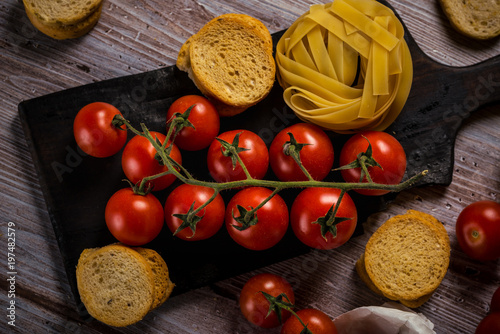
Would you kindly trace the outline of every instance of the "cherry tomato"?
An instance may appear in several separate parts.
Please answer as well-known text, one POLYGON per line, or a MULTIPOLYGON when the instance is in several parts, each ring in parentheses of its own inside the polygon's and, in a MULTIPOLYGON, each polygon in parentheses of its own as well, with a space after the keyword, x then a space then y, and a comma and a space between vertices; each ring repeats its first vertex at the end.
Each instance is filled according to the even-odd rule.
MULTIPOLYGON (((136 135, 126 145, 122 155, 122 168, 126 176, 131 182, 135 184, 144 178, 168 171, 168 167, 160 163, 155 157, 157 152, 151 143, 144 136, 136 135)), ((169 174, 155 179, 150 182, 153 191, 159 191, 164 189, 171 185, 176 179, 175 175, 169 174)), ((174 144, 170 153, 170 157, 180 164, 182 163, 181 153, 175 144, 174 144)), ((151 131, 151 135, 159 140, 163 143, 167 136, 157 132, 151 131)))
POLYGON ((490 312, 500 312, 500 287, 498 287, 492 296, 490 308, 490 312))
POLYGON ((331 249, 339 247, 349 240, 354 232, 357 222, 357 211, 354 203, 350 196, 346 193, 344 194, 337 212, 336 211, 335 220, 345 218, 349 219, 342 221, 336 225, 336 237, 330 232, 325 233, 326 239, 322 236, 321 225, 315 222, 326 216, 333 204, 337 205, 341 190, 334 188, 317 188, 311 187, 303 190, 296 198, 292 206, 290 214, 290 222, 293 230, 298 239, 310 247, 321 249, 331 249))
MULTIPOLYGON (((345 166, 356 160, 358 155, 366 151, 370 142, 372 149, 372 157, 381 167, 375 166, 368 167, 369 174, 375 183, 388 184, 397 184, 401 182, 405 173, 406 167, 406 155, 403 148, 397 139, 387 133, 378 131, 365 131, 354 135, 345 143, 341 151, 339 159, 340 166, 345 166)), ((361 168, 353 168, 340 171, 342 176, 346 182, 359 182, 361 175, 361 168)), ((374 196, 388 193, 390 191, 380 190, 357 189, 355 191, 361 194, 374 196)), ((362 182, 367 182, 366 176, 362 182)))
POLYGON ((493 201, 486 200, 473 203, 464 208, 457 218, 456 227, 456 234, 458 242, 463 251, 471 258, 481 261, 487 261, 494 260, 500 257, 500 204, 493 201))
MULTIPOLYGON (((238 147, 244 149, 239 155, 251 176, 256 179, 263 179, 268 169, 269 161, 269 154, 266 146, 263 140, 256 134, 247 130, 231 130, 221 134, 217 137, 231 144, 238 133, 240 134, 238 147)), ((208 167, 211 176, 218 182, 226 182, 246 179, 246 176, 239 162, 233 169, 233 161, 231 156, 224 156, 224 149, 218 140, 214 140, 209 147, 207 159, 208 167)))
POLYGON ((144 195, 135 194, 132 188, 124 188, 116 192, 108 201, 105 210, 105 220, 108 228, 111 233, 116 239, 125 244, 132 246, 138 246, 146 244, 156 238, 162 229, 164 220, 163 207, 158 199, 151 193, 144 195))
POLYGON ((276 136, 271 144, 269 151, 271 168, 277 177, 282 181, 294 181, 307 180, 306 176, 292 156, 284 152, 289 145, 291 139, 288 133, 292 133, 293 137, 297 144, 307 144, 300 149, 300 159, 303 166, 315 180, 321 181, 328 175, 332 168, 334 159, 334 150, 331 141, 324 131, 316 125, 304 123, 298 123, 282 130, 276 136))
POLYGON ((236 242, 242 246, 252 250, 262 250, 270 248, 279 242, 286 232, 288 226, 289 220, 288 208, 284 200, 277 194, 272 197, 267 203, 257 210, 256 215, 258 222, 243 230, 239 230, 235 227, 240 227, 244 225, 236 221, 234 217, 241 217, 237 206, 241 206, 248 211, 256 207, 272 194, 272 190, 261 187, 250 187, 241 190, 232 197, 226 209, 225 220, 226 227, 230 235, 236 242))
MULTIPOLYGON (((194 202, 193 210, 195 210, 209 200, 214 193, 214 190, 210 188, 196 185, 182 184, 173 190, 167 198, 164 209, 166 224, 173 233, 183 224, 183 220, 172 215, 179 214, 183 215, 188 213, 190 208, 194 202)), ((203 217, 195 224, 195 233, 188 226, 180 231, 175 235, 184 240, 193 241, 206 239, 211 237, 220 229, 224 222, 225 210, 225 204, 219 193, 207 206, 197 213, 197 217, 203 217)))
POLYGON ((500 312, 493 312, 484 317, 478 325, 476 329, 475 334, 487 334, 500 333, 500 312))
MULTIPOLYGON (((337 329, 334 323, 330 317, 320 310, 310 308, 306 309, 300 310, 296 313, 297 315, 312 333, 317 334, 334 334, 338 333, 337 329)), ((300 334, 304 329, 304 327, 294 315, 286 321, 281 330, 280 334, 300 334)))
POLYGON ((118 109, 108 103, 100 102, 94 102, 83 107, 77 114, 74 120, 73 127, 74 136, 77 144, 84 152, 94 157, 108 157, 113 155, 120 151, 125 144, 127 137, 126 125, 118 127, 112 124, 113 119, 115 115, 122 115, 118 109))
MULTIPOLYGON (((279 326, 281 324, 276 312, 272 311, 266 318, 270 307, 270 304, 263 294, 262 291, 267 293, 273 297, 277 297, 284 293, 288 299, 283 297, 283 301, 291 304, 295 304, 295 298, 293 290, 290 284, 283 277, 269 273, 264 273, 251 277, 245 284, 241 291, 239 301, 240 309, 245 318, 252 323, 263 328, 270 328, 279 326)), ((284 322, 290 317, 291 313, 285 310, 281 310, 281 321, 284 322)))
POLYGON ((182 114, 192 106, 194 106, 191 110, 188 119, 194 127, 185 127, 176 135, 174 142, 179 148, 189 151, 196 151, 208 147, 215 138, 219 132, 220 126, 220 120, 218 112, 212 103, 204 97, 196 95, 187 95, 177 99, 172 103, 167 112, 167 131, 170 124, 169 122, 176 113, 182 114))

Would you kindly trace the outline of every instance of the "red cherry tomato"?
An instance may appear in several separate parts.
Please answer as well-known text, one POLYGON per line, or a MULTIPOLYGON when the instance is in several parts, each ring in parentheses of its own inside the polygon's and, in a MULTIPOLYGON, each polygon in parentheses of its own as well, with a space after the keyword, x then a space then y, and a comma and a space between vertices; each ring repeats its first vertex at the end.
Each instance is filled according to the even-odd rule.
POLYGON ((316 223, 319 219, 326 216, 333 204, 337 205, 341 190, 334 188, 306 188, 297 196, 292 206, 290 214, 290 222, 293 230, 298 239, 310 247, 321 249, 333 249, 342 245, 350 239, 356 227, 357 221, 357 211, 354 202, 346 192, 343 196, 335 219, 350 218, 341 222, 336 225, 336 237, 330 232, 326 232, 326 241, 322 235, 321 225, 316 223))
MULTIPOLYGON (((192 204, 194 203, 193 210, 195 210, 208 201, 215 191, 210 188, 196 185, 182 184, 173 190, 167 198, 164 211, 166 224, 173 233, 182 225, 183 220, 172 215, 176 214, 187 214, 192 204)), ((224 202, 219 193, 204 209, 196 214, 202 219, 195 224, 195 233, 188 227, 184 228, 175 235, 181 239, 190 241, 203 240, 211 237, 220 229, 224 222, 225 210, 224 202)))
POLYGON ((481 261, 485 261, 494 260, 500 257, 500 204, 493 201, 484 200, 473 203, 464 208, 457 218, 456 227, 456 234, 458 242, 463 251, 471 258, 481 261))
POLYGON ((492 296, 490 308, 490 312, 500 312, 500 287, 498 287, 492 296))
MULTIPOLYGON (((289 299, 283 298, 283 301, 295 304, 295 299, 293 290, 290 284, 282 277, 268 273, 263 273, 250 278, 241 290, 239 301, 240 309, 245 318, 252 323, 263 328, 270 328, 280 326, 279 318, 274 310, 266 317, 270 306, 269 302, 262 293, 263 291, 274 297, 278 297, 282 292, 289 299)), ((291 313, 285 310, 281 310, 281 319, 283 323, 290 317, 291 313)))
POLYGON ((288 133, 292 133, 295 140, 298 144, 306 144, 300 151, 300 159, 302 164, 312 177, 314 179, 319 181, 324 179, 328 175, 332 168, 334 159, 334 152, 332 144, 329 138, 323 130, 316 125, 305 123, 298 123, 282 130, 276 136, 271 144, 269 151, 271 168, 280 181, 294 181, 307 180, 306 176, 292 156, 285 154, 284 144, 291 141, 288 133))
POLYGON ((194 106, 191 110, 188 119, 194 127, 184 127, 175 138, 174 143, 181 149, 191 151, 195 151, 203 149, 209 146, 219 132, 220 126, 220 120, 218 112, 211 102, 202 96, 194 95, 187 95, 177 99, 172 103, 167 112, 167 131, 170 125, 169 122, 176 113, 182 114, 192 106, 194 106))
MULTIPOLYGON (((373 131, 366 131, 354 135, 345 143, 341 151, 339 161, 341 167, 349 164, 357 159, 358 154, 366 151, 370 143, 372 147, 373 154, 372 156, 381 167, 376 166, 368 167, 368 171, 374 183, 389 184, 396 184, 400 183, 405 173, 406 167, 406 155, 403 148, 397 139, 385 132, 373 131)), ((352 168, 340 171, 342 176, 346 182, 360 182, 361 168, 352 168)), ((385 190, 379 190, 357 189, 356 192, 365 195, 382 195, 390 192, 385 190)), ((365 176, 362 182, 368 182, 365 176)))
POLYGON ((164 219, 163 208, 160 202, 153 194, 141 195, 135 194, 132 188, 125 188, 116 192, 108 201, 105 210, 105 219, 107 226, 111 233, 118 241, 131 246, 139 246, 148 243, 158 236, 163 226, 164 219))
MULTIPOLYGON (((256 134, 247 130, 231 130, 221 134, 217 137, 231 144, 238 133, 240 133, 238 147, 246 149, 238 154, 251 176, 256 179, 263 179, 268 169, 269 161, 269 154, 266 146, 263 140, 256 134)), ((207 161, 210 174, 217 182, 226 182, 246 179, 246 176, 239 162, 233 169, 233 162, 231 157, 224 156, 221 144, 218 140, 214 140, 210 146, 208 152, 207 161)))
MULTIPOLYGON (((151 143, 144 136, 136 135, 126 145, 122 155, 122 168, 126 176, 131 182, 135 184, 143 179, 143 178, 168 171, 168 167, 162 164, 157 160, 155 158, 157 152, 151 143)), ((171 185, 176 179, 175 175, 169 174, 156 179, 155 179, 150 182, 153 191, 159 191, 164 189, 171 185)), ((174 144, 170 153, 170 157, 180 164, 182 163, 181 153, 175 144, 174 144)), ((167 136, 157 132, 151 131, 151 135, 159 140, 163 143, 167 136)))
MULTIPOLYGON (((321 311, 316 309, 308 308, 310 309, 304 309, 297 312, 296 311, 297 315, 312 333, 317 334, 337 334, 338 332, 336 327, 334 323, 328 315, 321 311)), ((281 330, 280 334, 299 334, 303 333, 304 327, 296 317, 292 316, 286 321, 281 330)))
POLYGON ((489 334, 500 333, 500 312, 493 312, 484 317, 478 325, 476 329, 475 334, 489 334))
POLYGON ((122 115, 118 109, 108 103, 100 102, 94 102, 83 107, 77 114, 74 120, 73 129, 75 139, 78 146, 86 153, 94 157, 108 157, 113 155, 122 149, 127 139, 127 135, 126 126, 116 127, 112 124, 113 119, 115 115, 122 115))
POLYGON ((250 187, 242 190, 235 194, 228 204, 225 216, 225 225, 232 239, 242 246, 252 250, 262 250, 270 248, 279 242, 285 234, 288 226, 289 220, 288 208, 284 200, 277 194, 272 197, 264 206, 257 210, 256 214, 258 222, 255 224, 241 231, 235 227, 242 227, 241 223, 236 221, 234 217, 240 217, 240 213, 237 207, 238 205, 248 210, 255 208, 267 198, 273 192, 269 189, 261 187, 250 187))

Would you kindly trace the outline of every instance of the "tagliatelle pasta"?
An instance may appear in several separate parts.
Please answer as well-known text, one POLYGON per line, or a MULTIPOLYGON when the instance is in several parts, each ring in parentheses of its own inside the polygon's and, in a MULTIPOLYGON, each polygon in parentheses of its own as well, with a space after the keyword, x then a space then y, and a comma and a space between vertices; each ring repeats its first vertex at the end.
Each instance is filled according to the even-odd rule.
POLYGON ((391 9, 374 0, 336 0, 331 3, 314 5, 287 30, 278 42, 276 49, 276 58, 278 81, 284 90, 284 100, 300 119, 340 133, 350 133, 360 130, 384 130, 394 121, 401 111, 408 97, 413 77, 412 59, 407 45, 404 39, 404 28, 391 9))

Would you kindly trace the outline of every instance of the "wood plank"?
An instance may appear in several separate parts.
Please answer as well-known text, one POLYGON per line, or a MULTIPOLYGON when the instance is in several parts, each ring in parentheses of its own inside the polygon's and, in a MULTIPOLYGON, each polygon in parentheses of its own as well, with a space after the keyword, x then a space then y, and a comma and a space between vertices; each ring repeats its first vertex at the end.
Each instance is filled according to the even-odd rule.
MULTIPOLYGON (((500 282, 498 261, 481 263, 468 259, 458 247, 454 233, 454 223, 461 209, 473 201, 483 199, 497 200, 500 187, 498 126, 500 122, 497 105, 481 109, 462 126, 455 145, 455 165, 452 184, 447 187, 426 187, 403 192, 384 212, 372 216, 366 225, 368 232, 335 251, 314 253, 285 261, 254 272, 235 277, 172 299, 137 325, 126 329, 113 329, 95 322, 86 322, 78 317, 66 277, 55 237, 17 112, 17 104, 22 101, 68 88, 112 78, 149 71, 174 64, 181 43, 212 17, 228 12, 241 12, 260 18, 273 33, 286 28, 314 2, 298 0, 198 1, 129 1, 107 0, 100 22, 89 35, 74 41, 54 41, 35 31, 25 16, 21 0, 5 0, 0 5, 0 153, 2 160, 0 171, 0 233, 6 235, 6 221, 16 222, 16 252, 18 271, 16 278, 16 326, 19 332, 43 333, 140 333, 144 332, 183 333, 273 333, 252 327, 241 317, 237 304, 238 294, 245 281, 258 271, 269 271, 286 276, 296 287, 298 307, 319 307, 333 317, 358 306, 383 304, 384 300, 370 293, 357 277, 353 269, 355 260, 361 254, 371 232, 390 216, 404 212, 407 208, 418 208, 431 213, 444 222, 452 240, 452 263, 446 277, 435 296, 419 310, 433 321, 438 333, 471 333, 489 308, 489 298, 500 282)), ((435 1, 391 0, 393 5, 424 52, 441 63, 454 66, 470 65, 500 54, 500 40, 477 42, 464 37, 453 31, 435 1)), ((0 271, 0 304, 8 305, 6 271, 4 266, 0 271)), ((9 329, 4 317, 0 323, 1 333, 9 329)))

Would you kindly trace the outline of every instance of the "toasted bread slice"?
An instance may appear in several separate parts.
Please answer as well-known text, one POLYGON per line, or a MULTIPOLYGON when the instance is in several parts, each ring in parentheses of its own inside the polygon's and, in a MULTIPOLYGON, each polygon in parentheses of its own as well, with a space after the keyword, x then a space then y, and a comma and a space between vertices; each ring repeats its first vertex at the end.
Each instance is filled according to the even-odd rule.
POLYGON ((496 0, 440 0, 441 7, 448 18, 452 26, 459 32, 470 37, 481 40, 493 38, 500 35, 500 2, 496 0))
POLYGON ((159 253, 158 254, 155 250, 139 247, 134 248, 140 255, 144 257, 151 268, 153 272, 155 285, 155 299, 153 303, 152 308, 153 309, 159 306, 165 302, 168 298, 172 292, 175 285, 169 278, 169 271, 166 263, 159 253))
POLYGON ((407 214, 392 217, 386 222, 372 235, 367 244, 364 255, 365 268, 369 278, 378 289, 388 298, 395 300, 415 301, 434 292, 442 281, 448 269, 450 253, 450 245, 448 236, 444 228, 439 222, 430 220, 424 216, 413 211, 407 214))
POLYGON ((242 14, 225 14, 215 18, 202 27, 199 32, 189 38, 180 49, 176 65, 181 70, 186 72, 203 94, 207 96, 218 108, 219 113, 223 116, 229 116, 239 113, 256 104, 267 96, 273 86, 275 78, 275 64, 273 56, 272 38, 264 24, 255 18, 242 14))
MULTIPOLYGON (((377 288, 371 280, 366 271, 364 260, 364 255, 363 253, 356 263, 355 267, 358 274, 361 279, 367 286, 371 290, 375 293, 386 298, 395 300, 383 294, 381 290, 377 288)), ((414 300, 397 300, 402 304, 410 308, 418 308, 423 304, 430 299, 433 293, 428 294, 414 300)))
POLYGON ((83 1, 67 0, 60 0, 56 1, 50 0, 23 0, 26 9, 33 13, 42 24, 56 28, 68 25, 74 25, 86 20, 90 16, 96 12, 98 8, 102 6, 102 0, 87 0, 83 1))
POLYGON ((126 246, 118 244, 113 244, 96 250, 84 252, 78 262, 76 271, 77 285, 81 299, 90 315, 101 322, 112 326, 121 327, 130 325, 140 320, 151 310, 155 297, 155 289, 154 274, 146 259, 137 252, 126 246))
POLYGON ((102 0, 77 1, 63 0, 59 1, 37 0, 23 0, 27 15, 31 23, 39 30, 47 36, 60 40, 80 37, 89 32, 97 23, 101 15, 102 7, 102 0))

